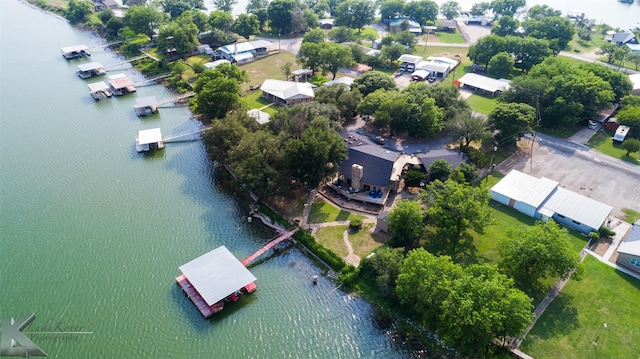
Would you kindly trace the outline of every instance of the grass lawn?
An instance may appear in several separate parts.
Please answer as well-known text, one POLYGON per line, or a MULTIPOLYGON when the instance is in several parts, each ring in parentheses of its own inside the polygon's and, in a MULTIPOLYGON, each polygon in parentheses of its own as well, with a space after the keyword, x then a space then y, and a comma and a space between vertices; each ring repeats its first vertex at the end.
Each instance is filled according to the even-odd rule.
POLYGON ((565 139, 570 137, 582 128, 577 124, 572 127, 568 128, 555 128, 551 129, 545 128, 538 128, 537 130, 543 133, 554 136, 555 137, 563 138, 565 139))
POLYGON ((498 104, 496 98, 491 98, 476 94, 472 94, 470 97, 465 100, 472 110, 484 114, 488 115, 493 109, 497 107, 498 104))
MULTIPOLYGON (((460 33, 457 29, 455 33, 447 32, 436 32, 435 37, 436 37, 438 42, 445 43, 458 43, 462 44, 466 42, 460 33)), ((428 43, 433 37, 432 35, 428 35, 427 42, 428 43)))
POLYGON ((241 84, 242 91, 247 92, 252 85, 260 85, 267 79, 275 79, 284 80, 284 77, 279 67, 287 62, 291 62, 293 64, 291 70, 294 71, 302 68, 296 62, 296 56, 286 51, 282 51, 278 54, 274 54, 239 67, 247 72, 249 77, 249 82, 247 83, 241 84))
POLYGON ((625 151, 620 144, 612 143, 614 142, 610 139, 614 136, 612 132, 600 130, 589 140, 588 145, 603 153, 623 160, 637 165, 640 164, 637 153, 633 153, 629 156, 627 156, 625 151))
MULTIPOLYGON (((371 233, 374 227, 374 223, 365 223, 360 231, 353 233, 348 233, 349 242, 351 243, 354 253, 360 257, 364 258, 375 249, 382 245, 385 239, 377 234, 371 233)), ((343 238, 343 233, 348 230, 348 226, 334 226, 319 229, 316 235, 316 240, 328 249, 330 249, 343 258, 349 254, 343 238)))
POLYGON ((342 221, 349 220, 357 218, 364 219, 363 215, 354 214, 348 211, 343 210, 321 199, 317 199, 312 206, 309 219, 310 223, 320 223, 338 221, 342 221))
POLYGON ((566 50, 575 53, 581 53, 588 52, 593 50, 598 49, 605 43, 604 36, 598 32, 591 33, 591 38, 588 42, 580 39, 577 33, 573 35, 573 39, 569 42, 568 46, 571 48, 566 50))
POLYGON ((520 349, 537 359, 552 358, 637 358, 640 351, 640 318, 637 309, 640 304, 640 281, 622 273, 589 256, 585 260, 585 275, 582 281, 571 281, 566 285, 561 293, 551 304, 536 324, 523 343, 520 349), (598 337, 597 346, 591 344, 598 337), (603 328, 605 322, 608 328, 603 328))
POLYGON ((274 105, 263 109, 264 106, 271 104, 271 102, 261 96, 262 92, 258 90, 255 91, 249 91, 247 95, 241 98, 241 102, 245 104, 248 109, 259 109, 263 107, 262 111, 267 113, 272 116, 277 112, 278 106, 274 105))
POLYGON ((378 33, 376 29, 372 28, 363 28, 359 33, 357 29, 353 29, 353 33, 356 37, 356 41, 359 40, 364 42, 374 40, 378 38, 378 33))
POLYGON ((640 213, 637 212, 631 209, 622 208, 622 212, 626 214, 625 222, 632 223, 632 225, 636 221, 640 219, 640 213))

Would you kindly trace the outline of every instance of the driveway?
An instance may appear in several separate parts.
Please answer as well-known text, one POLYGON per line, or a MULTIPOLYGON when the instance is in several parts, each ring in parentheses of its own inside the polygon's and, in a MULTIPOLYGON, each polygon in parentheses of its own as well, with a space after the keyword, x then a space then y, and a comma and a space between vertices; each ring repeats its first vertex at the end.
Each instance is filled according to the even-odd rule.
POLYGON ((607 204, 614 206, 613 215, 623 219, 625 215, 620 209, 627 208, 640 212, 640 167, 600 153, 586 146, 538 133, 536 142, 532 148, 530 139, 524 139, 519 143, 523 152, 520 156, 497 167, 500 172, 506 174, 513 168, 536 177, 545 177, 557 181, 560 186, 607 204))

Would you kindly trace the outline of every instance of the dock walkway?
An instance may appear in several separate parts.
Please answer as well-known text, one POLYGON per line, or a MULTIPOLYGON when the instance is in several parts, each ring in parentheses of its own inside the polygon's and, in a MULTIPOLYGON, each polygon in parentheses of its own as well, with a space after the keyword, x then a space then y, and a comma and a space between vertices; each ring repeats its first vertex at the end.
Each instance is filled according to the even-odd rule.
POLYGON ((292 230, 285 233, 273 240, 268 243, 260 249, 244 259, 240 262, 245 266, 248 265, 261 255, 279 243, 291 237, 295 233, 297 229, 296 230, 292 230))
POLYGON ((209 317, 215 313, 202 297, 187 279, 185 275, 183 274, 175 278, 177 282, 187 295, 190 300, 194 303, 205 319, 209 317))

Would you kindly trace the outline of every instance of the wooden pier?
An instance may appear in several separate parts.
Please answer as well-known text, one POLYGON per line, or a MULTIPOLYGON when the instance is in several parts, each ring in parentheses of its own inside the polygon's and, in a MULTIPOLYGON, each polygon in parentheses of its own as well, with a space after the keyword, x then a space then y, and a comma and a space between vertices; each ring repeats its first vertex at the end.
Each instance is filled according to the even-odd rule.
POLYGON ((247 266, 261 255, 281 242, 292 237, 297 230, 292 230, 285 233, 273 240, 268 243, 260 249, 244 259, 240 262, 245 266, 247 266))
POLYGON ((184 273, 176 278, 177 283, 183 290, 187 296, 196 306, 205 319, 216 313, 222 310, 224 306, 223 303, 217 303, 213 306, 209 306, 202 297, 187 279, 184 273))

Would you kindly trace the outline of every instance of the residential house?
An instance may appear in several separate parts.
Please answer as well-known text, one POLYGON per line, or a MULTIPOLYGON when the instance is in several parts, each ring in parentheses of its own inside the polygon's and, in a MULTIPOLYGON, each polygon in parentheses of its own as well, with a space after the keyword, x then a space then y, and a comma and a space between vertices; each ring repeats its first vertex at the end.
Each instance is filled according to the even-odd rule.
POLYGON ((613 208, 610 206, 564 188, 558 186, 558 182, 544 177, 536 178, 513 169, 501 180, 491 188, 490 193, 494 200, 536 219, 545 221, 551 219, 563 225, 577 230, 585 234, 599 229, 607 220, 613 208))
POLYGON ((98 12, 109 9, 113 10, 118 8, 118 3, 114 0, 93 0, 92 2, 94 9, 95 12, 98 12))
POLYGON ((623 242, 618 246, 617 251, 619 255, 616 261, 617 264, 628 268, 637 273, 640 273, 640 219, 633 224, 633 225, 623 242))
POLYGON ((350 77, 346 76, 322 83, 323 86, 338 86, 343 85, 350 89, 354 81, 354 79, 350 77))
POLYGON ((621 46, 625 45, 633 52, 640 52, 640 43, 637 38, 635 34, 631 31, 626 31, 624 32, 619 32, 614 34, 611 38, 611 42, 615 43, 616 45, 621 46))
POLYGON ((467 73, 455 82, 459 87, 469 89, 475 92, 494 97, 502 93, 502 92, 510 87, 510 81, 505 79, 496 79, 473 73, 467 73))
POLYGON ((632 74, 628 76, 632 84, 632 89, 631 94, 640 96, 640 74, 632 74))
POLYGON ((389 26, 390 32, 395 33, 407 30, 416 35, 422 34, 422 29, 420 23, 412 19, 404 17, 400 17, 390 21, 389 26))
POLYGON ((331 19, 327 18, 325 19, 320 19, 319 22, 319 27, 322 29, 332 29, 334 25, 335 19, 331 19))
POLYGON ((277 104, 286 105, 292 105, 313 100, 315 95, 311 84, 305 83, 268 79, 263 82, 260 88, 263 92, 262 96, 268 100, 277 104))
POLYGON ((423 167, 427 170, 432 163, 439 159, 442 159, 446 161, 454 168, 458 167, 461 164, 466 162, 467 158, 465 154, 459 151, 443 148, 429 151, 425 153, 420 153, 415 155, 420 161, 423 167))
POLYGON ((273 45, 271 42, 264 40, 255 41, 231 44, 220 47, 214 51, 212 58, 214 61, 224 59, 237 64, 240 65, 254 61, 258 57, 266 55, 268 53, 268 49, 273 45))
POLYGON ((447 20, 441 19, 443 20, 437 20, 436 23, 437 28, 447 32, 456 32, 457 28, 457 24, 455 20, 447 20))

